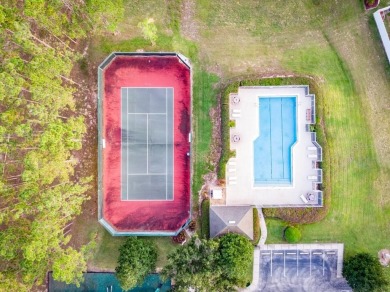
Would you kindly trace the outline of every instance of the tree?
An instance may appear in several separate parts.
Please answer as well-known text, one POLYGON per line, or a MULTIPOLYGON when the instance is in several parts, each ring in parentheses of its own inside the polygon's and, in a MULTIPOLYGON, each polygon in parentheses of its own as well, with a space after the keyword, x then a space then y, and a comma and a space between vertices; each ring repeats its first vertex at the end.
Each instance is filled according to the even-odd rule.
POLYGON ((203 239, 199 239, 195 236, 191 238, 190 242, 186 245, 180 247, 168 255, 168 263, 163 270, 162 275, 165 278, 173 278, 175 281, 175 288, 179 291, 187 291, 191 288, 197 291, 229 291, 234 290, 238 286, 242 287, 246 285, 249 279, 245 278, 252 262, 253 248, 249 240, 241 235, 231 233, 224 236, 220 239, 207 240, 203 239))
POLYGON ((360 253, 345 260, 343 268, 343 275, 346 279, 353 290, 357 292, 365 292, 378 291, 382 288, 388 284, 383 273, 383 269, 380 265, 379 261, 371 255, 367 253, 360 253))
POLYGON ((220 238, 219 247, 219 257, 218 264, 222 271, 222 276, 230 281, 230 283, 239 286, 244 287, 250 279, 247 278, 247 272, 251 269, 253 253, 253 247, 250 241, 245 237, 241 235, 233 233, 228 233, 220 238))
POLYGON ((138 27, 141 28, 142 33, 145 39, 150 41, 153 47, 156 43, 157 37, 157 28, 154 22, 154 19, 150 18, 148 18, 143 21, 138 23, 138 27))
POLYGON ((141 240, 136 237, 129 237, 119 249, 120 254, 118 260, 118 265, 116 268, 116 275, 123 290, 129 290, 142 282, 147 275, 155 269, 157 258, 157 247, 150 241, 141 240))
POLYGON ((209 240, 199 239, 195 236, 193 236, 188 244, 179 247, 168 255, 168 263, 164 268, 162 272, 163 279, 172 278, 175 280, 175 289, 178 291, 188 291, 189 288, 193 288, 197 291, 213 291, 217 290, 221 291, 225 291, 228 289, 222 289, 220 281, 221 271, 217 264, 219 255, 218 250, 219 244, 218 240, 209 240))
POLYGON ((85 1, 27 0, 15 6, 15 1, 2 1, 0 5, 0 99, 1 103, 0 114, 0 210, 0 291, 30 291, 33 285, 39 285, 45 278, 47 270, 53 270, 53 277, 59 280, 76 284, 80 282, 87 258, 85 247, 69 248, 70 234, 70 227, 75 217, 82 212, 81 205, 89 198, 86 194, 91 180, 81 177, 75 170, 76 161, 71 152, 81 149, 83 135, 86 131, 83 118, 76 113, 74 95, 81 85, 71 79, 70 73, 80 55, 77 51, 82 46, 75 46, 77 39, 91 34, 92 29, 96 32, 106 31, 106 27, 113 29, 123 15, 122 0, 89 0, 85 1))
POLYGON ((296 227, 292 226, 288 226, 284 231, 284 237, 287 242, 292 243, 296 243, 300 241, 301 239, 301 234, 300 230, 296 227))

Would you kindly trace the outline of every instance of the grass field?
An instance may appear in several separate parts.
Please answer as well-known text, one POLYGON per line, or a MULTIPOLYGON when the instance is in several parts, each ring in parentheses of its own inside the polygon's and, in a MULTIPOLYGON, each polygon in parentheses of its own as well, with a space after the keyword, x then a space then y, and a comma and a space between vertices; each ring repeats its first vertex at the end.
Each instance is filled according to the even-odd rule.
MULTIPOLYGON (((202 50, 207 51, 208 59, 218 64, 223 79, 274 74, 295 73, 313 76, 320 80, 320 89, 323 100, 318 102, 322 107, 319 111, 324 125, 327 144, 323 145, 330 157, 325 169, 331 185, 331 205, 329 215, 321 222, 303 227, 303 241, 336 241, 345 243, 347 253, 363 250, 367 250, 374 254, 388 243, 388 235, 390 220, 389 172, 390 118, 390 91, 388 66, 374 27, 370 26, 370 15, 364 13, 358 1, 342 1, 334 8, 336 1, 302 1, 297 5, 279 1, 246 1, 239 5, 235 2, 225 1, 198 1, 198 18, 201 22, 202 36, 199 42, 202 50)), ((269 239, 271 243, 282 239, 279 235, 273 235, 272 231, 280 231, 277 223, 273 222, 269 239)))
MULTIPOLYGON (((210 148, 212 143, 210 109, 217 105, 217 97, 221 88, 234 80, 286 74, 308 75, 317 78, 322 99, 318 101, 326 142, 323 146, 329 157, 324 167, 331 199, 324 203, 330 204, 330 210, 326 218, 318 223, 302 226, 302 238, 304 242, 323 241, 344 242, 347 255, 364 249, 375 255, 380 248, 389 247, 390 217, 390 70, 370 14, 363 11, 361 1, 349 0, 341 1, 331 0, 327 1, 309 0, 298 1, 264 0, 229 1, 225 0, 183 0, 183 7, 188 7, 180 11, 181 5, 173 1, 170 8, 156 0, 126 1, 126 20, 119 27, 120 35, 109 35, 93 39, 90 46, 88 63, 95 66, 112 50, 133 51, 139 49, 160 51, 165 50, 176 50, 191 57, 194 66, 193 111, 194 142, 192 146, 194 178, 193 191, 195 209, 197 201, 196 195, 202 183, 202 175, 212 170, 210 164, 210 148), (136 23, 146 17, 153 17, 157 24, 159 37, 155 48, 142 38, 136 23), (193 27, 192 31, 180 32, 180 27, 193 27)), ((113 267, 112 259, 122 239, 113 238, 106 234, 101 239, 99 251, 91 262, 100 267, 113 267)), ((267 242, 281 242, 282 221, 272 219, 267 222, 269 229, 267 242)), ((154 239, 162 246, 161 253, 166 253, 170 248, 167 240, 154 239)))
MULTIPOLYGON (((93 258, 90 262, 90 266, 94 268, 106 270, 114 270, 117 264, 117 260, 119 255, 119 247, 123 244, 127 237, 114 237, 109 234, 104 228, 99 226, 99 234, 98 245, 97 249, 93 258)), ((158 257, 156 265, 158 269, 164 267, 167 261, 167 254, 171 251, 178 247, 179 245, 173 243, 171 237, 142 237, 142 240, 149 241, 154 241, 157 247, 158 251, 158 257)))

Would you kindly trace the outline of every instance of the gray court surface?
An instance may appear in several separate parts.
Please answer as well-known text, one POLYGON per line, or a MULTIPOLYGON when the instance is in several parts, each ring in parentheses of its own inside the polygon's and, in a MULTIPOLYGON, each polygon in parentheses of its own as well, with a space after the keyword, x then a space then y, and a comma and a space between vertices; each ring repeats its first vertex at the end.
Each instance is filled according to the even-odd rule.
POLYGON ((311 292, 316 291, 320 292, 331 291, 351 291, 345 280, 341 277, 337 277, 338 251, 330 249, 290 249, 286 250, 260 250, 260 280, 259 291, 268 291, 272 292, 279 291, 283 292, 292 291, 306 291, 311 292))
POLYGON ((121 136, 122 140, 121 151, 121 196, 122 200, 173 200, 173 88, 121 88, 121 136))

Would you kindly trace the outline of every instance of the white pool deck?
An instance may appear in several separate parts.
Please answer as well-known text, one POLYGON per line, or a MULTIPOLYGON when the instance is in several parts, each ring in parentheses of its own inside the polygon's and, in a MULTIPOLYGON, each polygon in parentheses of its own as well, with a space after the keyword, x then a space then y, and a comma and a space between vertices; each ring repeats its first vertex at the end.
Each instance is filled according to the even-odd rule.
POLYGON ((316 185, 322 182, 322 171, 316 168, 316 162, 321 160, 322 151, 319 145, 312 142, 314 134, 308 131, 308 125, 314 123, 314 96, 307 94, 308 90, 307 86, 276 86, 274 87, 240 87, 237 94, 230 94, 230 118, 235 121, 235 127, 230 129, 230 149, 236 151, 236 157, 229 160, 226 169, 226 205, 254 205, 261 207, 295 206, 299 207, 310 206, 319 206, 319 202, 322 202, 322 193, 316 190, 316 185), (254 158, 253 142, 259 135, 259 100, 260 96, 269 97, 296 97, 297 107, 297 141, 292 148, 292 184, 287 186, 268 186, 254 187, 254 158), (240 102, 234 103, 233 98, 238 98, 240 102), (307 200, 311 194, 311 200, 307 200))

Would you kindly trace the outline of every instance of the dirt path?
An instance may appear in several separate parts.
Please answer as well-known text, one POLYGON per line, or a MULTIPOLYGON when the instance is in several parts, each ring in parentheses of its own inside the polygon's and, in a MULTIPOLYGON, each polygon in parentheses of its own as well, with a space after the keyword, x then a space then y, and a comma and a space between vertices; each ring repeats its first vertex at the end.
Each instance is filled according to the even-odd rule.
POLYGON ((194 41, 197 41, 199 38, 199 25, 197 22, 195 18, 195 14, 196 4, 194 0, 184 0, 182 3, 181 24, 181 32, 184 37, 194 41))

